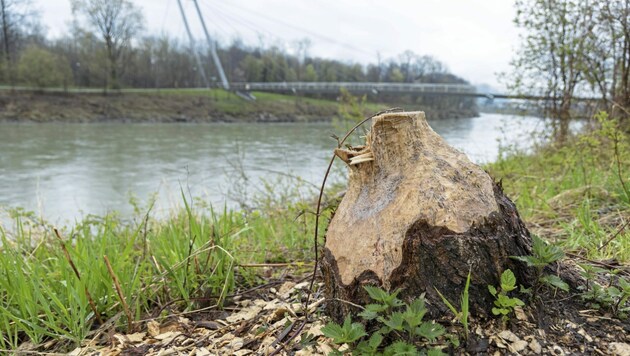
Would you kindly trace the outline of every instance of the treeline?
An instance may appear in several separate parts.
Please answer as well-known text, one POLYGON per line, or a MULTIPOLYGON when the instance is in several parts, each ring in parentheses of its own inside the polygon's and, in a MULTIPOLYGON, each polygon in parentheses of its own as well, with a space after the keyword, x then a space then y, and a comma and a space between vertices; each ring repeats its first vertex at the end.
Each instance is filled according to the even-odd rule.
POLYGON ((627 123, 630 116, 630 0, 517 0, 516 5, 517 13, 516 24, 524 30, 522 46, 513 63, 515 68, 513 77, 508 78, 518 92, 547 96, 553 99, 547 101, 547 110, 550 115, 561 119, 560 135, 564 135, 568 127, 568 119, 580 112, 591 103, 596 110, 603 109, 627 123), (594 98, 595 102, 577 101, 577 97, 594 98))
MULTIPOLYGON (((200 46, 194 49, 186 42, 166 36, 142 36, 142 13, 127 0, 98 0, 72 1, 75 12, 75 19, 66 36, 53 40, 46 38, 35 14, 27 12, 24 0, 2 0, 0 8, 0 25, 5 28, 0 39, 3 54, 0 75, 0 82, 6 85, 29 85, 39 87, 63 86, 117 88, 125 87, 136 88, 177 88, 206 86, 199 71, 207 73, 212 85, 216 85, 218 76, 206 46, 200 46), (193 51, 200 53, 204 68, 197 67, 193 51), (114 23, 114 29, 106 30, 102 24, 114 23), (108 18, 107 11, 120 13, 117 17, 108 18)), ((230 44, 218 49, 219 55, 229 81, 270 82, 296 81, 355 82, 392 82, 467 83, 463 79, 451 74, 443 63, 427 55, 420 56, 408 50, 394 58, 367 65, 307 56, 310 43, 307 39, 299 42, 300 52, 296 55, 289 55, 285 49, 274 46, 266 48, 249 46, 236 39, 230 44)))

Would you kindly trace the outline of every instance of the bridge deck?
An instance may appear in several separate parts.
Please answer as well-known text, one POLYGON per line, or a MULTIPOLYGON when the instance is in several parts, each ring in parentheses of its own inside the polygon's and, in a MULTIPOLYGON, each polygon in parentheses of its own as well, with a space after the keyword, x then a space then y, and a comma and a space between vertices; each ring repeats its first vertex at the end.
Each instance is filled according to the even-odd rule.
POLYGON ((382 83, 360 82, 262 82, 242 83, 236 82, 231 84, 232 89, 246 91, 287 92, 314 94, 339 93, 342 87, 355 94, 403 93, 414 94, 440 94, 453 95, 486 96, 477 92, 475 87, 470 85, 454 84, 400 83, 382 83))

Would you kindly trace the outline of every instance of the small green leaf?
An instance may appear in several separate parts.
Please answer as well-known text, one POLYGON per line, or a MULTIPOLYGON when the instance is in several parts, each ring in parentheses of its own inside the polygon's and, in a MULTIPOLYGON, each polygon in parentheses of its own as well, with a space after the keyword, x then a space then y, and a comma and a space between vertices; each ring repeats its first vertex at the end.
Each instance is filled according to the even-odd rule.
POLYGON ((570 291, 569 290, 569 285, 565 282, 559 277, 555 275, 545 275, 540 278, 540 281, 544 283, 553 287, 558 288, 566 292, 570 291))
POLYGON ((381 343, 383 339, 383 336, 379 333, 377 332, 372 335, 368 341, 368 345, 374 350, 376 350, 381 343))
POLYGON ((399 355, 411 355, 415 356, 418 355, 418 351, 415 346, 402 341, 395 342, 384 350, 384 355, 388 356, 399 355))
POLYGON ((438 289, 434 287, 436 291, 441 298, 443 302, 454 315, 456 317, 460 316, 457 310, 453 305, 438 289))
POLYGON ((516 278, 514 274, 510 269, 507 269, 502 273, 501 278, 501 288, 503 292, 507 293, 515 289, 516 289, 516 278))
POLYGON ((434 348, 427 350, 427 356, 444 356, 449 355, 445 353, 440 349, 434 348))
POLYGON ((423 322, 417 329, 416 327, 415 333, 420 336, 425 338, 432 342, 438 337, 444 334, 445 330, 441 325, 433 322, 423 322))
POLYGON ((381 304, 368 304, 367 306, 366 304, 364 311, 358 314, 364 319, 367 320, 372 320, 378 317, 379 313, 386 311, 389 308, 385 305, 381 304))
POLYGON ((385 319, 386 318, 379 318, 380 321, 392 330, 401 331, 403 330, 403 326, 404 318, 403 314, 399 312, 395 312, 391 314, 389 318, 385 319))
POLYGON ((363 325, 359 323, 351 323, 351 317, 347 316, 342 326, 339 325, 333 322, 327 324, 321 328, 322 333, 327 337, 332 338, 334 343, 339 344, 348 343, 352 343, 356 341, 362 337, 367 335, 363 325))
POLYGON ((389 294, 385 291, 382 289, 378 287, 366 285, 364 288, 366 290, 370 297, 372 299, 379 302, 384 302, 388 300, 389 294))
POLYGON ((342 340, 344 336, 343 330, 341 326, 333 322, 330 322, 323 327, 321 328, 321 332, 327 337, 333 339, 334 343, 344 343, 342 342, 340 341, 342 340), (339 341, 341 342, 337 342, 337 340, 341 340, 339 341))
POLYGON ((496 296, 497 295, 497 291, 495 287, 491 285, 488 285, 488 289, 492 296, 496 296))

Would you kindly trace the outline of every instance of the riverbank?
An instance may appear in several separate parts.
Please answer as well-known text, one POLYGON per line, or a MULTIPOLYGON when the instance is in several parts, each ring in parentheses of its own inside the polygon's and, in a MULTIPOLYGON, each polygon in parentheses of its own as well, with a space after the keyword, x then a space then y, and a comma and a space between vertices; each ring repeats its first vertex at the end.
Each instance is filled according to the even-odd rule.
MULTIPOLYGON (((52 228, 31 215, 15 212, 14 221, 19 227, 13 236, 0 228, 0 349, 11 349, 67 352, 79 346, 84 353, 100 350, 147 354, 156 351, 230 354, 256 352, 263 354, 284 346, 287 354, 301 350, 318 354, 330 352, 332 340, 321 335, 321 327, 329 321, 320 313, 324 302, 317 292, 309 307, 311 318, 306 325, 301 323, 313 259, 313 214, 303 213, 314 210, 311 200, 288 204, 269 197, 255 212, 213 211, 187 200, 185 208, 164 220, 151 219, 151 209, 141 209, 133 216, 92 217, 61 230, 57 237, 52 228), (304 336, 288 339, 296 329, 304 336)), ((630 137, 614 129, 610 121, 602 120, 603 128, 573 139, 564 147, 548 146, 536 148, 533 153, 507 152, 500 160, 486 167, 514 201, 531 231, 563 248, 570 264, 580 263, 601 268, 594 279, 613 282, 629 275, 630 231, 626 227, 630 213, 630 196, 627 189, 630 172, 630 137)), ((597 300, 586 299, 588 288, 567 293, 551 290, 541 296, 549 299, 529 301, 520 313, 509 315, 507 331, 497 319, 472 319, 470 327, 478 343, 464 342, 462 326, 449 320, 439 320, 454 338, 439 337, 430 345, 451 348, 456 353, 499 353, 525 351, 549 354, 581 354, 608 353, 628 342, 630 326, 620 307, 609 300, 615 294, 600 294, 597 300)), ((331 212, 325 210, 324 223, 331 212)))
MULTIPOLYGON (((217 89, 205 91, 197 90, 173 89, 156 91, 148 90, 131 90, 120 93, 107 94, 91 92, 87 93, 71 92, 38 92, 0 90, 0 121, 38 122, 165 122, 306 122, 329 121, 338 114, 340 105, 337 101, 259 92, 251 93, 256 97, 256 101, 247 101, 233 94, 217 89)), ((433 119, 474 117, 479 114, 473 110, 433 110, 427 106, 427 115, 433 119)), ((368 103, 364 106, 365 116, 395 105, 368 103)), ((409 109, 419 109, 410 106, 409 109)))

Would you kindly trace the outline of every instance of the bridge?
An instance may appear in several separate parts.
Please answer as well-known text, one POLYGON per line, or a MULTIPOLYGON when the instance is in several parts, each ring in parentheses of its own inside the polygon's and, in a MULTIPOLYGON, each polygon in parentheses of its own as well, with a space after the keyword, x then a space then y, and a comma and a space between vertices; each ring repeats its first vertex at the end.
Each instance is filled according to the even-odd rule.
POLYGON ((271 92, 287 94, 293 93, 312 94, 338 94, 342 88, 346 89, 353 94, 406 94, 439 95, 470 96, 488 96, 484 94, 477 93, 476 88, 470 85, 456 84, 405 83, 359 82, 253 82, 249 83, 239 82, 232 82, 231 88, 240 92, 247 92, 256 91, 271 92))

